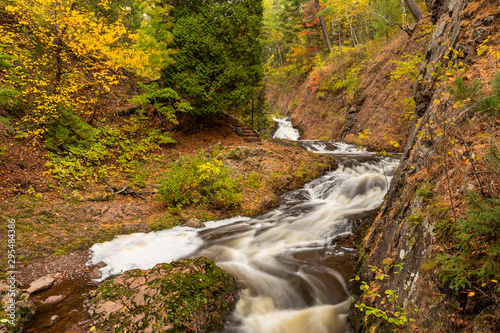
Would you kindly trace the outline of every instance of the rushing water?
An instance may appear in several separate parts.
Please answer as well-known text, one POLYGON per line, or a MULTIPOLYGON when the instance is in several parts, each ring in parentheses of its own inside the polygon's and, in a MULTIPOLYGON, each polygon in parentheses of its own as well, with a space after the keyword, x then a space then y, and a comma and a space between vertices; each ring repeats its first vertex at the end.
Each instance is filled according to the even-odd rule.
MULTIPOLYGON (((155 233, 119 236, 114 241, 93 245, 92 263, 103 261, 108 264, 104 272, 104 277, 134 268, 148 269, 160 262, 168 262, 184 257, 206 256, 231 275, 235 277, 243 288, 233 316, 234 327, 226 327, 226 331, 263 333, 267 332, 300 333, 305 332, 326 333, 345 332, 349 293, 345 282, 352 274, 354 250, 332 245, 332 238, 352 232, 348 217, 377 207, 382 203, 392 176, 397 166, 397 161, 382 158, 358 149, 358 147, 341 143, 316 141, 300 141, 308 150, 335 155, 340 166, 335 170, 306 184, 304 188, 282 195, 280 207, 264 215, 254 218, 241 217, 208 223, 206 228, 198 229, 179 227, 155 233)), ((291 138, 289 122, 280 122, 275 135, 281 138, 291 138), (281 124, 286 124, 286 129, 280 132, 281 124)))
POLYGON ((273 118, 273 119, 277 124, 277 128, 273 135, 274 138, 285 139, 294 141, 299 139, 300 135, 298 130, 294 128, 290 121, 289 122, 287 118, 273 118))

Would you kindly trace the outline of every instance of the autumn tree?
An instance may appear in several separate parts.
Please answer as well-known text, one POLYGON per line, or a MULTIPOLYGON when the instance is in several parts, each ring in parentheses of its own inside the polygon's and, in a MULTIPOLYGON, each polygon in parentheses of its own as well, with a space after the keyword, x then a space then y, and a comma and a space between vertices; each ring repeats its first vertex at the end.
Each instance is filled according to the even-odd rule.
MULTIPOLYGON (((15 23, 0 25, 0 43, 8 46, 5 52, 11 57, 15 58, 15 66, 7 72, 4 79, 12 83, 19 92, 18 98, 20 106, 11 112, 17 112, 21 119, 25 134, 40 138, 48 134, 59 136, 61 142, 73 131, 79 136, 86 136, 85 124, 77 119, 82 116, 87 117, 91 114, 99 96, 110 91, 112 85, 117 84, 122 77, 125 70, 150 78, 157 78, 159 74, 153 66, 152 58, 169 58, 165 50, 152 48, 146 49, 139 47, 140 35, 131 33, 124 21, 132 7, 112 8, 117 3, 109 0, 98 0, 86 2, 78 2, 66 0, 17 0, 4 8, 15 19, 15 23)), ((57 146, 60 142, 56 140, 53 145, 57 146)))

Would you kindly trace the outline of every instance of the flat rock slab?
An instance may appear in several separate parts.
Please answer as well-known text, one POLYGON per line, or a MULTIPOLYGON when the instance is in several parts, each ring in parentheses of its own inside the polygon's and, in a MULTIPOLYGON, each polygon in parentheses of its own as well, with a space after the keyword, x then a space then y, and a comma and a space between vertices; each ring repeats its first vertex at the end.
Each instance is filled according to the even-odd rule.
POLYGON ((43 301, 43 304, 47 304, 54 303, 58 302, 62 300, 67 297, 64 295, 54 295, 49 297, 43 301))
POLYGON ((42 291, 51 287, 55 279, 53 277, 49 276, 45 276, 31 283, 29 289, 28 287, 27 292, 31 294, 42 291))

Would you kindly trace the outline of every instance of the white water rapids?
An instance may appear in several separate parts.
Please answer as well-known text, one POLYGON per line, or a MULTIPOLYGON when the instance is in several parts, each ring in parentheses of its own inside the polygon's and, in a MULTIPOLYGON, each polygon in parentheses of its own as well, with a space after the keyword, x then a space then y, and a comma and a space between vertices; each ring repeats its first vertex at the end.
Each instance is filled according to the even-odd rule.
POLYGON ((148 269, 160 262, 168 262, 185 257, 207 256, 228 273, 236 278, 243 289, 233 315, 232 324, 225 328, 226 332, 263 333, 328 333, 345 332, 349 292, 345 281, 352 276, 353 249, 340 247, 332 244, 333 237, 353 232, 349 217, 380 206, 397 165, 397 161, 378 157, 372 154, 358 151, 358 147, 335 142, 301 141, 309 150, 327 152, 335 156, 339 165, 337 169, 306 184, 304 188, 284 194, 277 209, 255 218, 242 217, 207 223, 207 227, 202 229, 179 227, 154 233, 119 236, 112 241, 93 245, 91 262, 95 263, 103 261, 109 266, 103 268, 104 277, 134 268, 148 269))

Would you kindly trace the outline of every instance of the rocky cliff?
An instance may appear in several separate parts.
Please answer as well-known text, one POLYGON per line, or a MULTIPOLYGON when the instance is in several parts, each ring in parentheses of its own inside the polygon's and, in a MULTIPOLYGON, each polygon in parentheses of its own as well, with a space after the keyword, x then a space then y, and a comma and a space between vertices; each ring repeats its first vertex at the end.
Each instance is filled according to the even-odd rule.
MULTIPOLYGON (((430 13, 416 26, 412 36, 402 34, 365 61, 360 72, 362 77, 355 93, 340 92, 320 94, 321 89, 315 91, 313 72, 290 88, 291 94, 271 89, 268 95, 274 107, 287 113, 295 124, 300 127, 305 138, 333 138, 377 148, 402 152, 401 163, 385 202, 374 221, 365 231, 363 242, 359 246, 358 276, 353 280, 353 288, 359 294, 353 305, 351 320, 356 331, 459 332, 500 332, 497 279, 491 277, 480 284, 477 280, 453 285, 449 276, 443 273, 443 260, 457 251, 456 233, 466 214, 467 207, 466 192, 470 191, 488 198, 496 198, 500 190, 500 178, 488 167, 488 152, 500 142, 498 107, 481 113, 473 99, 456 91, 461 78, 465 87, 477 87, 476 94, 488 95, 494 75, 499 70, 500 10, 498 1, 433 0, 427 3, 430 13), (410 61, 408 54, 419 54, 423 60, 417 75, 394 82, 393 73, 399 61, 410 61)), ((482 239, 468 241, 475 250, 475 258, 486 257, 489 244, 478 246, 482 239)), ((334 71, 323 68, 323 82, 328 82, 328 75, 335 75, 334 71)))
POLYGON ((400 331, 447 332, 469 331, 478 332, 494 332, 500 329, 498 304, 479 289, 472 288, 452 291, 444 280, 436 255, 453 252, 453 231, 464 210, 464 195, 467 190, 486 192, 491 196, 498 193, 498 179, 493 177, 481 178, 480 170, 486 170, 484 163, 487 148, 500 141, 500 133, 495 125, 496 120, 474 113, 450 95, 450 87, 454 86, 458 71, 466 81, 478 80, 486 88, 497 69, 498 58, 492 53, 498 48, 499 12, 498 2, 452 0, 431 2, 433 31, 413 94, 415 102, 415 117, 409 127, 400 167, 382 209, 367 233, 360 261, 358 289, 363 289, 362 280, 369 284, 369 292, 363 293, 354 308, 354 322, 358 331, 388 331, 396 328, 400 331), (364 306, 374 308, 372 312, 360 311, 364 306), (490 55, 485 57, 482 50, 489 48, 490 55), (382 314, 378 310, 391 314, 387 318, 382 314), (488 130, 488 136, 480 135, 488 130))

